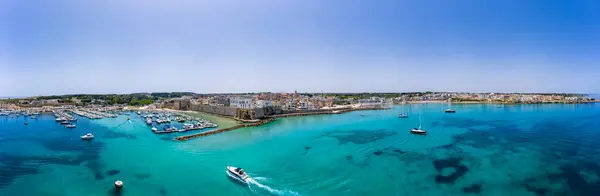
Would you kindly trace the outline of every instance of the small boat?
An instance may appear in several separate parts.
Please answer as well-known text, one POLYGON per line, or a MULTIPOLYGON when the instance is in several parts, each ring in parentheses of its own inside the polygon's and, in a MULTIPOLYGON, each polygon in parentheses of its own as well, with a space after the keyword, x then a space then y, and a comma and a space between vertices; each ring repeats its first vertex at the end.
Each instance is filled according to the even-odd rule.
POLYGON ((229 174, 229 176, 245 183, 247 183, 247 179, 250 177, 242 170, 244 169, 237 167, 227 166, 227 174, 229 174))
POLYGON ((452 109, 447 109, 446 108, 445 113, 456 113, 456 111, 452 109))
POLYGON ((29 118, 33 119, 37 119, 37 116, 32 116, 29 118))
POLYGON ((28 122, 24 122, 24 125, 28 125, 28 122))
POLYGON ((74 124, 70 124, 65 126, 67 127, 65 128, 76 128, 76 125, 74 124))
POLYGON ((153 127, 150 129, 154 132, 158 131, 159 130, 155 127, 153 127))
POLYGON ((403 113, 404 114, 399 114, 398 117, 401 118, 408 118, 408 115, 403 113))
POLYGON ((70 124, 70 122, 65 120, 65 121, 60 122, 60 124, 70 124))
POLYGON ((411 131, 411 133, 416 134, 424 134, 428 133, 426 131, 421 129, 422 128, 413 128, 409 131, 411 131))
POLYGON ((419 119, 420 123, 418 128, 412 128, 410 131, 411 133, 416 134, 424 134, 428 133, 426 131, 422 129, 422 123, 421 116, 420 114, 419 119))
POLYGON ((130 119, 131 121, 130 117, 127 117, 128 122, 130 119))
POLYGON ((86 140, 90 140, 94 138, 94 135, 90 133, 86 133, 88 134, 81 136, 81 139, 86 140))

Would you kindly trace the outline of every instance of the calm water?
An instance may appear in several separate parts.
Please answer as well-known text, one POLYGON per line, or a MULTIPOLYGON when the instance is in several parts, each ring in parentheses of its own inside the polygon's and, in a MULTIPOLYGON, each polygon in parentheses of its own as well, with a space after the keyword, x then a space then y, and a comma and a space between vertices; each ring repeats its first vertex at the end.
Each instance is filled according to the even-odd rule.
POLYGON ((141 118, 133 117, 130 123, 124 117, 91 121, 80 118, 76 129, 67 129, 54 122, 53 116, 43 116, 38 119, 28 119, 29 125, 23 126, 24 118, 0 117, 0 195, 120 195, 113 191, 112 184, 115 180, 124 180, 125 187, 121 195, 381 195, 595 195, 600 192, 600 105, 509 105, 498 107, 494 105, 452 105, 457 114, 444 114, 445 104, 399 105, 392 110, 355 112, 337 115, 284 118, 263 127, 248 128, 184 142, 171 141, 175 135, 153 135, 141 118), (249 185, 240 184, 228 178, 224 170, 227 165, 243 167, 256 180, 249 185), (425 136, 411 135, 408 131, 419 124, 419 110, 423 117, 423 127, 429 134, 425 136), (92 142, 80 141, 79 136, 91 131, 98 137, 92 142), (407 120, 397 118, 397 113, 408 112, 410 116, 407 120))

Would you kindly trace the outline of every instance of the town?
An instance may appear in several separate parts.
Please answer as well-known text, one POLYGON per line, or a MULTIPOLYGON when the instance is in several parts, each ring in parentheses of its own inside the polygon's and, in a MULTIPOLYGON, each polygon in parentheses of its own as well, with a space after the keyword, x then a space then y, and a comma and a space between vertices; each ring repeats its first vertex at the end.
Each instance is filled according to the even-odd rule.
POLYGON ((43 96, 15 99, 6 99, 0 100, 0 109, 16 109, 37 107, 50 112, 55 107, 70 109, 78 107, 101 107, 112 106, 142 109, 160 109, 189 110, 196 111, 244 120, 260 119, 271 116, 292 115, 300 115, 314 113, 337 113, 351 110, 374 109, 381 109, 390 108, 393 104, 433 102, 468 103, 518 104, 551 103, 583 103, 596 102, 596 100, 584 94, 561 94, 507 93, 472 93, 438 92, 386 93, 274 93, 267 92, 261 93, 231 94, 200 94, 185 92, 181 93, 140 93, 124 95, 77 95, 43 96))

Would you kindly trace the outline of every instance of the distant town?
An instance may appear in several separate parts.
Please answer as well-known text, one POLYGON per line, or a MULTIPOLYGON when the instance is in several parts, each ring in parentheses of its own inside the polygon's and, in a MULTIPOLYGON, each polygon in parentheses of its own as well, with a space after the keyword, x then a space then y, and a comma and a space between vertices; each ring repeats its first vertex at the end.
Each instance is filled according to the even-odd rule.
POLYGON ((550 94, 538 93, 468 93, 446 92, 419 92, 397 93, 275 93, 268 92, 237 94, 200 94, 189 92, 163 93, 106 94, 101 95, 95 94, 84 94, 49 96, 42 96, 13 99, 0 99, 0 109, 16 109, 36 107, 59 107, 64 108, 87 107, 102 107, 113 106, 142 109, 160 109, 189 110, 244 119, 257 119, 269 116, 308 112, 318 112, 327 111, 332 112, 353 109, 375 109, 388 108, 394 104, 432 102, 465 103, 521 104, 548 103, 582 103, 597 102, 585 94, 577 94, 555 93, 550 94))

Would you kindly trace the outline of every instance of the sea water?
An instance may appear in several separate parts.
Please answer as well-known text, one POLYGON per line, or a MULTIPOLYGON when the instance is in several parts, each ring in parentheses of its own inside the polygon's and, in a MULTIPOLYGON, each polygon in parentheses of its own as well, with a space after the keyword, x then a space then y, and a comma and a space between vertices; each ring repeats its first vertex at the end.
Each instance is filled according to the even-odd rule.
POLYGON ((0 117, 0 195, 267 195, 537 195, 597 195, 600 191, 600 107, 594 104, 488 105, 484 104, 409 104, 396 106, 390 110, 348 112, 344 114, 281 118, 265 126, 241 129, 186 141, 172 141, 175 136, 189 133, 154 135, 141 117, 132 114, 130 122, 126 116, 96 120, 80 118, 75 129, 68 129, 57 123, 52 115, 43 115, 36 119, 0 117), (242 167, 252 178, 246 182, 236 181, 228 176, 225 171, 227 165, 242 167), (428 135, 413 135, 408 131, 421 123, 428 135), (124 186, 121 192, 116 192, 112 184, 117 180, 123 180, 124 186), (97 137, 91 141, 82 141, 79 137, 90 132, 97 137), (452 115, 442 111, 449 107, 458 111, 452 115), (397 118, 399 113, 408 113, 408 119, 397 118))

